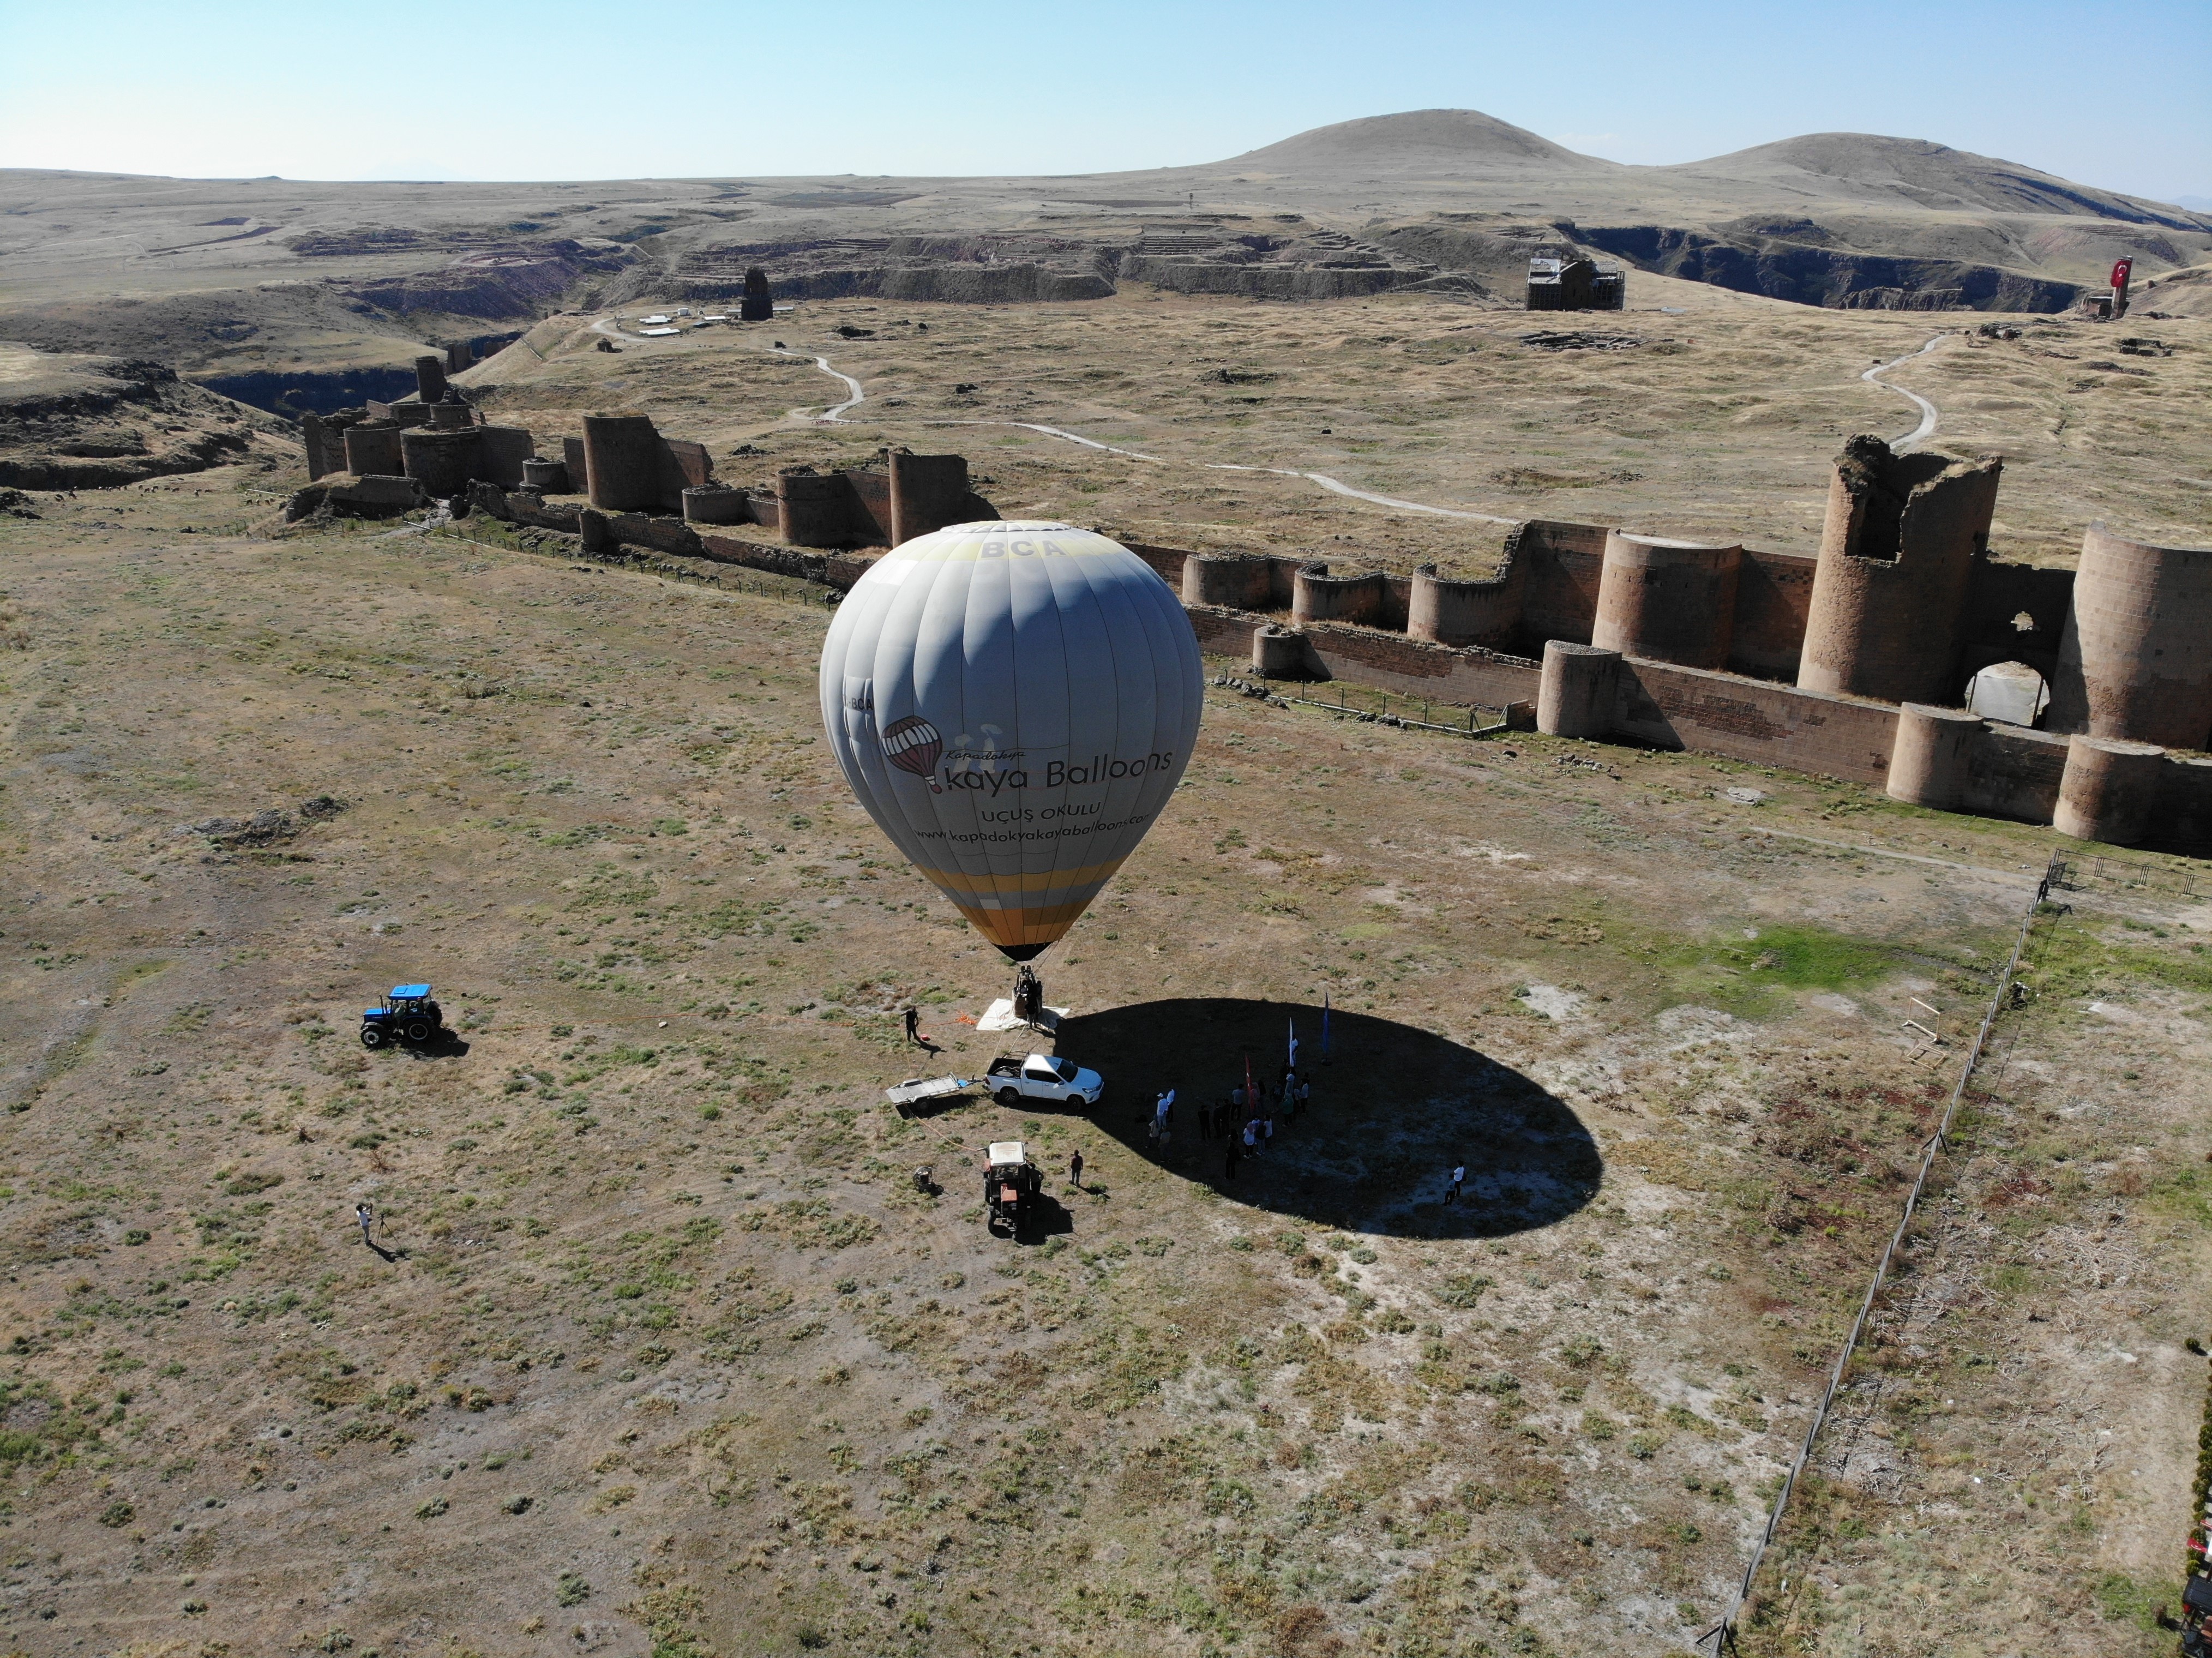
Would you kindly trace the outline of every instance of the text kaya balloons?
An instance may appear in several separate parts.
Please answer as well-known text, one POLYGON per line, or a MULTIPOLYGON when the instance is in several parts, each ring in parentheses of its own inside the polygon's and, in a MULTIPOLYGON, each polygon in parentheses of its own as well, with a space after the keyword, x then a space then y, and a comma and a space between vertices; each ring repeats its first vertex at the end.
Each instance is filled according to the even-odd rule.
POLYGON ((982 522, 950 527, 904 543, 876 562, 842 601, 826 637, 819 683, 824 725, 842 771, 862 805, 904 856, 1010 959, 1030 960, 1065 933, 1133 851, 1173 793, 1195 740, 1204 692, 1194 629, 1172 591, 1147 565, 1114 540, 1060 523, 982 522))

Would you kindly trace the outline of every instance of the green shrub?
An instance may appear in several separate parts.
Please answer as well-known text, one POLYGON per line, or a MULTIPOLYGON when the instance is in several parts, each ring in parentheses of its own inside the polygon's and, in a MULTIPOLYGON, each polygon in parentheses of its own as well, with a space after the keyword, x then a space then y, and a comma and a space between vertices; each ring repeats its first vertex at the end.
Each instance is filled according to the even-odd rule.
POLYGON ((1476 1306, 1483 1292, 1494 1284, 1494 1280, 1484 1274, 1457 1274, 1448 1279, 1442 1288, 1434 1292, 1436 1300, 1448 1307, 1463 1309, 1476 1306))

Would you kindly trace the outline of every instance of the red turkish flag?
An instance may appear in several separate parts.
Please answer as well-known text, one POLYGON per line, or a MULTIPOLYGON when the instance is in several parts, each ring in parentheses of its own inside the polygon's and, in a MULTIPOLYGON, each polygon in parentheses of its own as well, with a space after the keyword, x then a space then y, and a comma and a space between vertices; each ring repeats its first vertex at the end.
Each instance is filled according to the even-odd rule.
POLYGON ((2116 292, 2124 289, 2128 286, 2131 273, 2132 261, 2130 258, 2122 258, 2116 261, 2112 268, 2110 284, 2116 292))

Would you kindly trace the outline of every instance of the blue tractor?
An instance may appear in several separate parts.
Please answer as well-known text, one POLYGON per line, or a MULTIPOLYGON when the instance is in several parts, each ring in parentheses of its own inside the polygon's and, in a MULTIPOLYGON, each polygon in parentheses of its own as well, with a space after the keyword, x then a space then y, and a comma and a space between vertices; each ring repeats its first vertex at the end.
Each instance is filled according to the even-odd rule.
POLYGON ((419 1048, 428 1043, 444 1032, 441 1011, 428 983, 395 986, 379 1006, 364 1010, 360 1039, 365 1048, 375 1049, 400 1040, 419 1048))

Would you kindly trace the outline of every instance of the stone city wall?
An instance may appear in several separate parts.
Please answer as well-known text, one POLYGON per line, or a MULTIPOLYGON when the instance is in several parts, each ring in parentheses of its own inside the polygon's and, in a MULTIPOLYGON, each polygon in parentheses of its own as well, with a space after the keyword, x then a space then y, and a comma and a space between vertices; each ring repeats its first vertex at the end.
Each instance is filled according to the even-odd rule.
POLYGON ((1817 564, 1814 557, 1747 548, 1743 548, 1735 602, 1734 626, 1726 665, 1730 671, 1754 677, 1794 682, 1796 678, 1817 564))
POLYGON ((2051 823, 2068 759, 2070 741, 2066 736, 1980 720, 1979 730, 1967 746, 1965 776, 1957 809, 1972 813, 2039 824, 2051 823))
MULTIPOLYGON (((1575 641, 1551 641, 1543 663, 1478 647, 1455 647, 1357 623, 1317 622, 1291 630, 1246 606, 1185 601, 1184 608, 1202 650, 1264 665, 1274 677, 1358 683, 1443 705, 1536 708, 1538 726, 1558 734, 1692 750, 1876 786, 1913 805, 2058 826, 2080 836, 2212 854, 2212 756, 2170 754, 2148 744, 2037 731, 1989 720, 1957 708, 1897 704, 1628 655, 1575 641)), ((582 535, 586 548, 629 546, 722 562, 848 590, 875 561, 869 554, 811 550, 702 531, 678 519, 640 513, 609 513, 479 481, 470 489, 471 504, 498 518, 582 535)), ((1302 573, 1292 559, 1227 558, 1140 544, 1133 550, 1164 580, 1227 586, 1269 603, 1302 573)), ((1779 571, 1803 593, 1807 560, 1779 571)))
POLYGON ((2198 856, 2212 856, 2212 757, 2197 755, 2168 755, 2160 803, 2143 844, 2154 848, 2198 856))
POLYGON ((1818 693, 1678 665, 1623 658, 1613 735, 1626 736, 1659 747, 1709 751, 1746 761, 1880 786, 1886 781, 1897 724, 1897 709, 1879 703, 1818 693))

